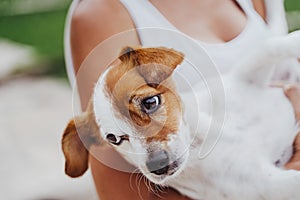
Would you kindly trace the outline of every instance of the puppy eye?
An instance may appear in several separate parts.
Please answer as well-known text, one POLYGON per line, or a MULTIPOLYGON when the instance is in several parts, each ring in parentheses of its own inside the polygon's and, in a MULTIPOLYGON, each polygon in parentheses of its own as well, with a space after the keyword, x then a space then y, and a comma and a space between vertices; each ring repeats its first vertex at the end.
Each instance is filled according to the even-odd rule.
POLYGON ((148 114, 151 114, 158 110, 159 107, 161 102, 160 95, 156 95, 158 96, 154 96, 144 99, 143 101, 142 99, 141 106, 143 111, 148 114))
POLYGON ((106 138, 109 143, 116 145, 120 145, 122 142, 122 138, 113 134, 110 133, 106 135, 106 138))
POLYGON ((118 136, 115 135, 111 133, 108 133, 106 136, 107 141, 112 144, 117 145, 119 145, 125 140, 129 141, 129 137, 128 135, 118 136))

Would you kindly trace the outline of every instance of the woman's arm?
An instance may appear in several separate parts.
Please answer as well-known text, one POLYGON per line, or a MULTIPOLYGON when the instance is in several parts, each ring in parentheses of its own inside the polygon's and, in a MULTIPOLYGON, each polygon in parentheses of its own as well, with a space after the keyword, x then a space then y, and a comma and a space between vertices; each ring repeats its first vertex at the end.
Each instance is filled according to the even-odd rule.
MULTIPOLYGON (((294 86, 290 86, 285 89, 285 92, 288 98, 290 99, 295 110, 295 114, 298 121, 300 122, 300 85, 292 85, 294 86)), ((286 166, 287 170, 288 169, 300 170, 300 133, 299 133, 294 143, 294 154, 292 158, 288 164, 286 166)))
POLYGON ((95 182, 96 187, 101 200, 117 200, 121 199, 128 200, 126 199, 134 200, 138 200, 142 199, 147 200, 157 200, 161 199, 170 200, 186 200, 190 199, 181 195, 175 191, 170 189, 165 188, 163 193, 158 190, 159 189, 155 190, 153 185, 148 184, 148 182, 146 186, 146 181, 145 177, 142 177, 142 174, 132 174, 119 171, 113 169, 104 165, 97 160, 91 156, 90 160, 92 172, 95 182), (158 194, 157 196, 155 192, 158 194))
MULTIPOLYGON (((85 109, 90 98, 94 83, 98 80, 97 74, 102 72, 94 72, 101 66, 105 65, 117 57, 121 48, 128 45, 139 46, 139 40, 137 34, 133 31, 124 35, 124 40, 120 40, 107 42, 110 37, 114 35, 134 28, 134 25, 130 17, 118 0, 82 0, 77 7, 72 18, 71 25, 71 45, 74 68, 77 75, 78 87, 83 111, 85 109), (90 66, 84 70, 80 69, 81 64, 94 48, 100 44, 104 47, 97 48, 96 57, 97 60, 89 63, 90 66)), ((131 174, 115 170, 103 164, 90 155, 90 164, 96 188, 99 196, 101 200, 115 200, 124 199, 137 200, 141 199, 148 200, 160 199, 146 186, 144 179, 136 184, 135 180, 139 180, 142 174, 131 174)), ((164 193, 159 194, 165 199, 180 200, 188 200, 176 192, 169 189, 164 193)), ((114 156, 119 156, 112 148, 108 149, 114 156)), ((123 165, 127 161, 123 160, 123 165)))
POLYGON ((129 15, 118 0, 81 0, 77 6, 72 17, 71 24, 71 47, 75 73, 76 72, 80 96, 83 110, 85 109, 90 98, 94 84, 99 78, 94 74, 100 74, 106 69, 102 66, 108 66, 112 60, 116 59, 123 46, 130 45, 139 45, 139 40, 137 35, 134 30, 124 35, 124 39, 110 40, 111 37, 122 32, 129 30, 134 29, 134 25, 129 15), (96 47, 96 56, 89 57, 89 61, 95 58, 97 59, 88 63, 89 66, 83 70, 79 70, 84 61, 96 47), (96 72, 93 70, 99 70, 96 72))

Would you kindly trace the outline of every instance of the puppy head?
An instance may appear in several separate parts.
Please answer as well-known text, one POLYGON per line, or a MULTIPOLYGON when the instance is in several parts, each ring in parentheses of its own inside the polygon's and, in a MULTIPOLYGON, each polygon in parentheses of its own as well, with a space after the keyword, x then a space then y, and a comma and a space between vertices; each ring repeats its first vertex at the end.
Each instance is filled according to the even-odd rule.
POLYGON ((189 138, 188 132, 183 120, 183 112, 181 102, 173 82, 171 76, 176 67, 183 61, 183 54, 172 49, 160 48, 132 48, 128 47, 124 49, 119 58, 121 62, 117 65, 110 68, 101 76, 95 88, 93 100, 94 104, 94 110, 97 124, 101 127, 101 136, 110 143, 132 164, 136 166, 153 182, 162 184, 167 179, 177 172, 179 172, 187 158, 187 153, 183 153, 189 138))
POLYGON ((91 145, 100 145, 100 139, 99 128, 97 124, 95 123, 95 119, 92 107, 93 105, 90 101, 87 111, 80 116, 78 116, 72 119, 67 126, 64 132, 62 140, 62 149, 66 160, 65 165, 65 173, 72 177, 78 177, 84 174, 84 173, 88 168, 88 159, 89 155, 88 151, 91 145))

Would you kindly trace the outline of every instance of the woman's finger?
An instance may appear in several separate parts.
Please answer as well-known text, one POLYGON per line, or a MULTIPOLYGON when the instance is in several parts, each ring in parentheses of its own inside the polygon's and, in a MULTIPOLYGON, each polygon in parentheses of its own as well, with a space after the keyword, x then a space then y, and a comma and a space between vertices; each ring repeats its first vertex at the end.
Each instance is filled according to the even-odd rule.
POLYGON ((294 152, 292 157, 289 162, 285 165, 285 168, 288 169, 299 170, 300 172, 300 133, 299 133, 296 138, 294 142, 294 150, 293 150, 294 152))
MULTIPOLYGON (((284 91, 286 95, 290 100, 293 106, 297 120, 300 121, 300 87, 299 83, 298 85, 294 84, 296 85, 285 85, 284 87, 284 91)), ((289 162, 285 167, 287 169, 300 170, 300 133, 299 133, 294 142, 294 154, 290 161, 289 162)))
POLYGON ((298 161, 294 162, 289 162, 285 167, 285 169, 292 170, 299 170, 300 172, 300 161, 296 162, 298 161))
POLYGON ((284 91, 286 95, 290 100, 292 104, 293 105, 297 120, 299 120, 300 122, 300 84, 290 85, 284 86, 284 91))

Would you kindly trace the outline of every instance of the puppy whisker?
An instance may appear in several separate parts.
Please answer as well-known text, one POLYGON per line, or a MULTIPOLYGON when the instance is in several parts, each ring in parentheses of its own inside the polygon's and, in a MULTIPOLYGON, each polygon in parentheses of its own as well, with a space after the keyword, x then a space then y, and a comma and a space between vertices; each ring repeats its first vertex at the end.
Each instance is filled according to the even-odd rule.
MULTIPOLYGON (((137 177, 139 175, 140 171, 139 169, 135 169, 130 175, 129 181, 130 183, 130 187, 133 191, 134 189, 132 181, 133 176, 137 174, 137 177)), ((137 185, 137 182, 136 183, 137 185)))

